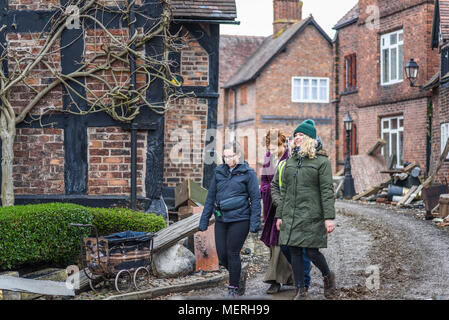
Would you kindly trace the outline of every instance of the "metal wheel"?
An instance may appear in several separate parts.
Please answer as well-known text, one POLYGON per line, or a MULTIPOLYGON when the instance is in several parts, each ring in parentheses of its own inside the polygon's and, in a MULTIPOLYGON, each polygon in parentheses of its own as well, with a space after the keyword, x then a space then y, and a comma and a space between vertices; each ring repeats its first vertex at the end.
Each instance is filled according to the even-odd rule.
POLYGON ((133 279, 134 285, 137 290, 142 290, 149 282, 149 272, 147 268, 145 267, 140 267, 134 272, 134 276, 133 279))
POLYGON ((130 290, 132 285, 132 277, 131 273, 127 270, 120 270, 122 271, 118 272, 115 278, 115 287, 118 292, 123 293, 121 292, 126 292, 130 290))
POLYGON ((92 291, 97 292, 105 283, 105 281, 104 280, 92 279, 88 278, 89 285, 92 290, 92 291))

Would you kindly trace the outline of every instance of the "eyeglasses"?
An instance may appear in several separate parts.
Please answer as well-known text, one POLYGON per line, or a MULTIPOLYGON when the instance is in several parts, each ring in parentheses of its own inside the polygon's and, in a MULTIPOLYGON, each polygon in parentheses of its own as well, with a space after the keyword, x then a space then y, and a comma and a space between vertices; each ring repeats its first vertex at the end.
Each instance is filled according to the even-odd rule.
POLYGON ((227 159, 231 159, 235 157, 237 155, 233 154, 235 155, 227 156, 223 156, 223 158, 227 159))

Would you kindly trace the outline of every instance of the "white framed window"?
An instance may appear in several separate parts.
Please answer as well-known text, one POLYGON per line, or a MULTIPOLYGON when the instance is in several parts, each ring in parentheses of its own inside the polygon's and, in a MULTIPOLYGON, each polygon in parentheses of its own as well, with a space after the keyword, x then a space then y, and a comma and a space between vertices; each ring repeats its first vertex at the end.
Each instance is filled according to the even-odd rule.
POLYGON ((403 36, 403 30, 399 30, 391 33, 386 34, 381 36, 381 42, 380 46, 381 50, 380 54, 381 58, 381 85, 388 85, 398 83, 403 81, 404 75, 404 70, 403 43, 404 45, 403 36))
POLYGON ((397 167, 401 167, 403 162, 403 142, 404 120, 403 116, 397 116, 393 117, 389 117, 381 118, 381 137, 386 141, 386 145, 382 149, 382 155, 387 156, 395 156, 396 160, 395 165, 397 167))
POLYGON ((329 103, 329 78, 309 77, 292 77, 292 102, 315 103, 329 103))
MULTIPOLYGON (((442 154, 446 146, 446 143, 449 136, 449 123, 445 123, 441 124, 441 130, 440 149, 440 155, 442 154)), ((446 158, 446 160, 449 160, 449 154, 446 158)))

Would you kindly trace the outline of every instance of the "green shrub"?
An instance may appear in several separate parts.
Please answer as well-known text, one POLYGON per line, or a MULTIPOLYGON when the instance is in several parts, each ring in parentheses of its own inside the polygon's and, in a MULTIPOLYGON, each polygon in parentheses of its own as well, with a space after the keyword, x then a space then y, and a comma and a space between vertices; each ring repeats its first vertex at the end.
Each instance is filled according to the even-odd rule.
POLYGON ((93 224, 97 227, 99 235, 106 235, 127 230, 149 232, 156 232, 165 227, 165 221, 163 217, 152 213, 144 213, 125 208, 89 208, 93 216, 93 224))
POLYGON ((21 265, 42 263, 53 264, 69 264, 74 262, 80 253, 80 238, 90 236, 91 228, 79 228, 70 226, 70 223, 91 224, 96 226, 100 236, 128 230, 137 231, 156 232, 165 227, 165 221, 161 215, 143 213, 123 208, 93 208, 67 203, 48 203, 33 205, 20 205, 8 207, 0 207, 0 270, 14 268, 21 265))
MULTIPOLYGON (((69 225, 71 223, 80 223, 87 224, 92 223, 92 215, 88 208, 79 205, 64 203, 47 203, 49 204, 25 205, 20 205, 8 207, 0 207, 0 269, 9 269, 23 264, 42 263, 67 263, 76 257, 79 253, 79 248, 80 230, 69 225)), ((82 230, 82 236, 87 236, 89 230, 82 230)))

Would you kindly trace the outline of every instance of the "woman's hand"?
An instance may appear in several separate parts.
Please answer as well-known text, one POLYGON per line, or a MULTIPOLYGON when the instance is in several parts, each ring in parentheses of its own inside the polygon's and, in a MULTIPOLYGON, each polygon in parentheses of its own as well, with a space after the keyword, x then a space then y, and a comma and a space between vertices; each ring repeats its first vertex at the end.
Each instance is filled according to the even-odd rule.
POLYGON ((276 227, 279 232, 281 227, 282 221, 282 219, 277 219, 276 223, 276 227))
POLYGON ((325 226, 328 234, 329 233, 330 233, 334 231, 335 227, 335 225, 334 220, 332 220, 328 219, 330 220, 325 220, 325 226))

